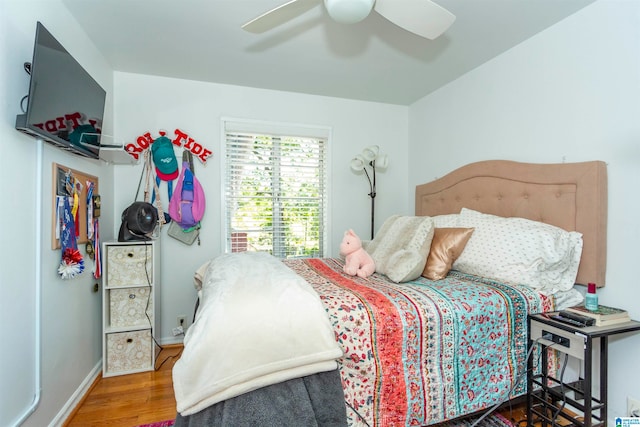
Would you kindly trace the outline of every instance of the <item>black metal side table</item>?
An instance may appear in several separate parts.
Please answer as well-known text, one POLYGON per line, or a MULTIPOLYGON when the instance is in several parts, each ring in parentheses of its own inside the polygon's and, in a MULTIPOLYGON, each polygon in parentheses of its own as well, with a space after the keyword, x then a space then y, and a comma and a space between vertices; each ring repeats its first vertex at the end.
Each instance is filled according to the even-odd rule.
POLYGON ((607 426, 607 371, 608 337, 614 335, 636 331, 640 331, 640 321, 630 321, 609 326, 600 326, 579 327, 559 322, 548 317, 548 314, 534 314, 528 316, 528 328, 529 348, 534 345, 541 345, 541 366, 538 372, 534 372, 534 356, 528 359, 528 373, 527 414, 528 426, 533 426, 534 421, 540 421, 543 427, 556 424, 562 419, 562 426, 571 425, 581 427, 596 427, 607 426), (549 353, 547 349, 552 346, 556 350, 581 360, 584 366, 582 378, 570 383, 564 383, 562 378, 555 378, 548 370, 549 353), (599 351, 599 369, 594 373, 593 364, 595 351, 599 351), (594 374, 598 376, 599 389, 594 395, 592 388, 594 381, 594 374), (579 417, 567 411, 566 405, 582 413, 579 417))

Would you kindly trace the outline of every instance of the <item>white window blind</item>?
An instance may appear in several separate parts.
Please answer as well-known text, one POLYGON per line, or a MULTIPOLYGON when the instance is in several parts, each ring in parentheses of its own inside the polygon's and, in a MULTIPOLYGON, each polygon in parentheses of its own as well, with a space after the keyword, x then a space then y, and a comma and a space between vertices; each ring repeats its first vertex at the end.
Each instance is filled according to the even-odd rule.
POLYGON ((308 129, 297 132, 293 129, 256 124, 245 125, 235 122, 225 122, 225 171, 224 188, 226 252, 264 251, 280 258, 324 256, 326 225, 327 170, 326 165, 326 136, 312 137, 308 129))

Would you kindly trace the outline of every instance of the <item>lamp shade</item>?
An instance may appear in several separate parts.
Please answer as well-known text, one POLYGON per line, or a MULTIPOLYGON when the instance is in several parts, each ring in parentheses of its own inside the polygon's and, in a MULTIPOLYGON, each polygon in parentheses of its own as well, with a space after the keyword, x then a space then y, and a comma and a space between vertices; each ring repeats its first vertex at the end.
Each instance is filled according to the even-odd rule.
POLYGON ((375 0, 324 0, 325 6, 332 19, 340 23, 350 24, 359 22, 368 16, 372 9, 375 0))
POLYGON ((389 163, 388 156, 387 154, 383 154, 381 155, 380 155, 376 158, 375 163, 376 167, 381 169, 385 169, 387 168, 389 163))
POLYGON ((351 169, 355 172, 360 172, 365 169, 366 162, 365 158, 361 155, 357 155, 351 160, 350 165, 351 169))
POLYGON ((367 162, 369 162, 375 160, 378 155, 379 151, 379 146, 375 145, 374 145, 367 147, 363 150, 362 155, 367 162))

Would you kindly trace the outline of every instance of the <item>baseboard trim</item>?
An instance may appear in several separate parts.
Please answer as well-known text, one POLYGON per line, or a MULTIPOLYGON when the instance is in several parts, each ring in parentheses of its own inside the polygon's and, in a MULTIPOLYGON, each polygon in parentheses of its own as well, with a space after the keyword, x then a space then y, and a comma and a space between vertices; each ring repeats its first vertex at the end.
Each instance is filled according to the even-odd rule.
POLYGON ((89 393, 95 386, 101 378, 102 368, 102 358, 100 360, 85 379, 83 381, 53 420, 49 425, 49 427, 66 426, 73 417, 84 400, 89 393))
POLYGON ((183 345, 184 335, 180 335, 182 336, 172 337, 173 338, 168 337, 164 337, 160 339, 159 344, 161 347, 176 345, 183 345))

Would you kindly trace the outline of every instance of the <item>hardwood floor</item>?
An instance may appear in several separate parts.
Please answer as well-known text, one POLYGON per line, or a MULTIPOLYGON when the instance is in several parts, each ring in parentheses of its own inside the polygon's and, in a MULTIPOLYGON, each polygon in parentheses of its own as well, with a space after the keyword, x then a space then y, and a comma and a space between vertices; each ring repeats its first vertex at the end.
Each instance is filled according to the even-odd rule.
POLYGON ((527 427, 527 411, 526 402, 515 406, 509 407, 507 406, 500 408, 498 412, 504 417, 512 422, 513 425, 517 427, 527 427))
MULTIPOLYGON (((175 418, 176 412, 176 406, 171 375, 173 367, 180 355, 183 347, 179 345, 165 346, 157 360, 156 371, 105 378, 99 377, 81 403, 64 425, 66 427, 96 427, 101 426, 124 427, 131 427, 175 418)), ((526 426, 526 406, 519 405, 512 408, 505 407, 500 412, 504 417, 510 420, 517 426, 526 426)))
POLYGON ((172 369, 183 349, 182 345, 166 345, 156 360, 156 371, 105 378, 98 378, 85 398, 64 425, 66 427, 91 427, 96 426, 131 427, 175 418, 176 408, 172 380, 172 369))

